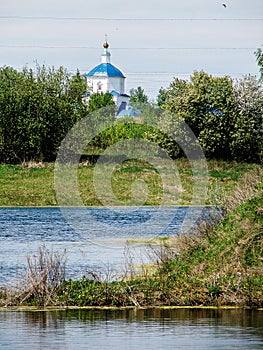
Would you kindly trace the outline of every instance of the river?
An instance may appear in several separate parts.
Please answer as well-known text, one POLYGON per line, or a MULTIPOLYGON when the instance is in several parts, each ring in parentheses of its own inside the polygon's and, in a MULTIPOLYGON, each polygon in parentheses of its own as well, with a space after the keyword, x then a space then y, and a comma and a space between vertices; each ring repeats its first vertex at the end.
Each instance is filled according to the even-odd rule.
POLYGON ((44 244, 48 249, 62 253, 66 248, 67 262, 67 278, 79 278, 87 274, 87 271, 93 270, 97 272, 110 271, 115 276, 124 272, 128 257, 133 259, 134 263, 141 264, 149 259, 148 249, 143 242, 157 238, 180 234, 183 228, 188 223, 204 213, 208 212, 211 208, 168 207, 162 208, 154 207, 128 208, 61 208, 24 208, 0 208, 0 271, 2 284, 17 281, 23 276, 27 263, 26 257, 36 255, 39 248, 44 244))
POLYGON ((160 350, 164 349, 211 350, 243 350, 247 349, 258 350, 263 348, 263 311, 234 309, 230 310, 204 309, 170 309, 108 310, 80 310, 33 311, 0 312, 0 349, 19 350, 36 349, 42 350, 47 349, 90 349, 94 350, 113 349, 127 349, 160 350))

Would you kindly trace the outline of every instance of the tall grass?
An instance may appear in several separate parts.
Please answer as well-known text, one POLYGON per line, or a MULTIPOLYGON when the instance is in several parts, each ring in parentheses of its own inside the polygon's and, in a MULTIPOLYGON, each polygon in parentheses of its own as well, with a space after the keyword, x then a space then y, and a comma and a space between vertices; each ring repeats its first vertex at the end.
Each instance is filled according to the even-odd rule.
POLYGON ((66 262, 66 250, 62 253, 51 251, 43 244, 39 249, 37 255, 32 257, 27 256, 27 269, 24 284, 25 282, 25 289, 22 295, 20 295, 20 303, 29 302, 40 306, 44 306, 50 304, 57 304, 58 300, 58 295, 61 286, 65 280, 66 262))
POLYGON ((255 166, 253 170, 244 174, 243 176, 237 184, 232 192, 230 196, 227 197, 223 203, 224 207, 229 211, 233 210, 235 208, 240 204, 252 198, 259 189, 260 183, 262 183, 263 173, 263 167, 258 165, 259 166, 255 166))

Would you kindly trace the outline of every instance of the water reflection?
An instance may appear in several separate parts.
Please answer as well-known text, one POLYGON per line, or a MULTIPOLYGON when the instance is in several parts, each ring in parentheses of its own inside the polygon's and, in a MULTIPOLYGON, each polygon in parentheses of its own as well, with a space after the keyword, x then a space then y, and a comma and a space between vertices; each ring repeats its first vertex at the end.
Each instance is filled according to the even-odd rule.
POLYGON ((92 310, 79 309, 75 310, 40 311, 36 312, 27 311, 15 312, 0 312, 0 349, 27 349, 31 347, 35 349, 117 349, 186 349, 244 349, 248 347, 254 350, 263 348, 263 311, 253 310, 185 309, 142 309, 136 310, 132 309, 118 310, 92 310))

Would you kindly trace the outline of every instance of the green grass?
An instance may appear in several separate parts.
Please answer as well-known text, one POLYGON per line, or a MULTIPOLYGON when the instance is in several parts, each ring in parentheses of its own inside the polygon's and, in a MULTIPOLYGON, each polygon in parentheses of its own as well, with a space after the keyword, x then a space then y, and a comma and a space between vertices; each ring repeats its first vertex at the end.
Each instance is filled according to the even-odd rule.
POLYGON ((51 206, 56 205, 54 186, 54 178, 53 165, 48 165, 44 168, 26 168, 20 165, 0 165, 0 185, 1 189, 0 198, 0 206, 51 206))
MULTIPOLYGON (((111 163, 105 164, 105 168, 101 171, 112 172, 111 184, 113 193, 120 202, 123 205, 132 203, 132 184, 136 181, 143 181, 148 186, 138 186, 138 194, 141 195, 144 191, 145 199, 144 205, 158 205, 162 203, 164 192, 166 196, 166 201, 162 204, 171 205, 186 205, 191 204, 193 189, 193 175, 187 159, 179 159, 175 161, 175 165, 179 172, 180 178, 172 187, 163 185, 162 178, 163 172, 167 175, 173 175, 168 171, 161 168, 156 169, 152 166, 144 162, 133 160, 127 161, 119 165, 112 171, 111 163)), ((2 164, 0 167, 0 185, 1 189, 0 198, 0 206, 57 206, 54 188, 54 164, 44 164, 44 168, 26 167, 19 165, 6 165, 2 164)), ((256 165, 243 163, 216 161, 208 161, 209 175, 209 190, 205 204, 214 204, 215 198, 221 197, 230 193, 240 177, 245 173, 253 169, 256 165)), ((94 186, 93 177, 95 166, 91 165, 86 166, 80 165, 78 169, 78 179, 79 191, 84 204, 87 206, 98 206, 103 204, 98 197, 94 186)), ((109 193, 108 188, 105 188, 103 198, 108 205, 114 204, 109 193)), ((100 185, 103 190, 103 180, 100 185)))

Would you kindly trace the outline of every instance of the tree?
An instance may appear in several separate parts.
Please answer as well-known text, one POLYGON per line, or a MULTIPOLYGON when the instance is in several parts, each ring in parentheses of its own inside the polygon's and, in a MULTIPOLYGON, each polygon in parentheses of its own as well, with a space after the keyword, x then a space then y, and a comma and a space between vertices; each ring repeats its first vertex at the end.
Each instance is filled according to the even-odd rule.
POLYGON ((100 94, 102 93, 95 93, 93 94, 92 94, 89 100, 88 112, 91 113, 95 111, 104 107, 110 106, 114 105, 114 102, 110 93, 100 94))
POLYGON ((189 126, 195 134, 208 157, 229 158, 229 138, 232 131, 232 125, 231 121, 233 117, 234 110, 233 87, 233 81, 228 77, 214 77, 202 71, 200 72, 194 72, 189 83, 187 80, 175 79, 171 84, 165 94, 165 100, 164 107, 184 120, 189 126))
POLYGON ((85 85, 85 79, 79 75, 73 76, 69 75, 66 70, 62 67, 58 69, 37 66, 35 71, 25 68, 21 73, 9 67, 0 68, 0 162, 19 162, 31 160, 36 160, 51 161, 55 160, 58 148, 62 140, 73 125, 86 114, 86 108, 81 99, 85 85))
POLYGON ((256 57, 260 72, 261 76, 260 79, 263 80, 263 50, 260 48, 258 48, 254 53, 256 57))
MULTIPOLYGON (((169 88, 165 92, 165 101, 163 106, 188 124, 195 134, 203 149, 207 157, 211 158, 253 161, 258 161, 262 158, 263 138, 263 91, 262 84, 254 77, 248 76, 234 83, 229 77, 214 77, 203 72, 195 72, 189 81, 176 79, 171 83, 169 88)), ((172 132, 178 127, 170 114, 164 114, 160 120, 163 129, 172 132)))
POLYGON ((131 89, 130 92, 130 102, 132 105, 136 105, 136 106, 140 105, 145 104, 148 102, 148 96, 144 93, 144 89, 143 88, 139 86, 139 87, 135 89, 131 89))
POLYGON ((30 91, 30 84, 27 84, 22 74, 9 67, 4 67, 0 69, 0 141, 1 145, 0 148, 1 152, 0 157, 1 162, 8 162, 14 159, 19 159, 24 147, 22 138, 24 138, 24 133, 22 129, 23 125, 21 125, 22 113, 24 106, 23 98, 22 94, 26 86, 28 91, 30 91))
POLYGON ((164 105, 166 98, 166 91, 162 86, 159 90, 159 92, 157 98, 157 104, 160 108, 161 107, 164 105))
POLYGON ((234 95, 236 107, 236 111, 234 121, 234 128, 231 136, 230 147, 231 153, 234 159, 252 161, 259 161, 263 155, 263 86, 257 78, 249 75, 238 81, 237 82, 234 87, 234 95))

